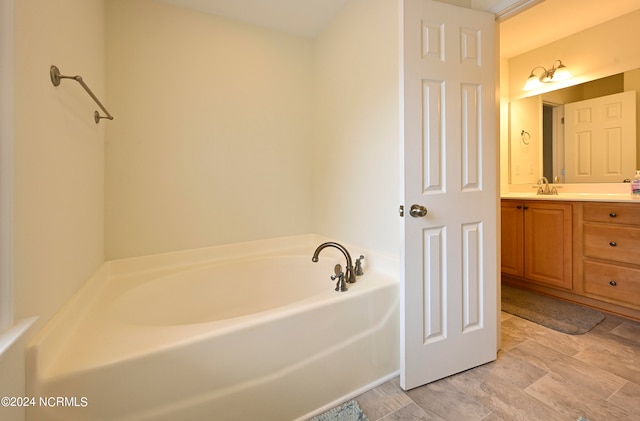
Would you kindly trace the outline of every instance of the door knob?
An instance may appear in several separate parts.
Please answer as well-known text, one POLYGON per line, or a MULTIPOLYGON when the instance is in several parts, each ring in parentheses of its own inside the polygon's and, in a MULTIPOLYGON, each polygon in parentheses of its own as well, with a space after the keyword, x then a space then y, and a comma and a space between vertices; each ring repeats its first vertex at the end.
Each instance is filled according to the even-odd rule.
POLYGON ((428 212, 427 208, 421 205, 415 204, 413 204, 410 209, 410 212, 409 212, 411 216, 416 218, 418 217, 422 217, 426 216, 428 212))

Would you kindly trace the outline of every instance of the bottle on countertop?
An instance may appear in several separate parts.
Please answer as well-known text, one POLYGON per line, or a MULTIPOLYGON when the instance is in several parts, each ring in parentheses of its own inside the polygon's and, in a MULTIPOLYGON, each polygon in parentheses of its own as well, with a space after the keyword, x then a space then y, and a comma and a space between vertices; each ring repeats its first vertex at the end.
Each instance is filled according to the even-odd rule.
POLYGON ((633 199, 637 199, 640 200, 640 170, 637 170, 634 178, 631 183, 631 195, 633 199))

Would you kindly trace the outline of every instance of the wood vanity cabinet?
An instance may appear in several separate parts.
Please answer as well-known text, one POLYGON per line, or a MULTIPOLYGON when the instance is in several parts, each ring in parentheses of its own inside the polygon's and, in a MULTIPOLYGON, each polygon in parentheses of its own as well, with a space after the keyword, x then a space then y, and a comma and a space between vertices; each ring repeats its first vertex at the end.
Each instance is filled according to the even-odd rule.
POLYGON ((607 202, 536 200, 527 201, 511 199, 502 199, 502 231, 501 238, 502 282, 633 319, 640 320, 640 202, 607 202))
POLYGON ((630 203, 587 203, 582 206, 582 224, 581 229, 582 253, 579 270, 582 275, 582 292, 587 296, 633 308, 640 309, 640 204, 630 203))
POLYGON ((502 273, 518 277, 524 277, 524 213, 523 211, 524 203, 520 201, 506 200, 501 200, 501 269, 502 273))
POLYGON ((533 201, 501 200, 502 229, 501 234, 501 272, 515 278, 521 282, 532 282, 565 289, 572 289, 573 284, 572 271, 572 207, 570 203, 555 201, 533 201))

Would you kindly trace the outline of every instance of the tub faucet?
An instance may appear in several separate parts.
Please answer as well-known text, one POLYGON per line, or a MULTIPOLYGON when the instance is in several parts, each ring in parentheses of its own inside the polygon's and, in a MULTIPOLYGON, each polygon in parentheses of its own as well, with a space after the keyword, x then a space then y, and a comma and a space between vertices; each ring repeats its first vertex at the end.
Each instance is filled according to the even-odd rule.
POLYGON ((314 262, 318 262, 319 258, 318 259, 319 254, 324 248, 328 247, 332 247, 338 249, 345 256, 347 265, 345 274, 346 282, 351 283, 356 283, 356 278, 353 269, 353 265, 351 257, 349 253, 345 247, 335 242, 325 242, 317 247, 313 254, 312 261, 314 262))
POLYGON ((340 265, 338 264, 337 264, 334 269, 335 275, 332 275, 331 278, 333 280, 337 280, 335 291, 342 292, 348 291, 344 278, 344 274, 340 265))

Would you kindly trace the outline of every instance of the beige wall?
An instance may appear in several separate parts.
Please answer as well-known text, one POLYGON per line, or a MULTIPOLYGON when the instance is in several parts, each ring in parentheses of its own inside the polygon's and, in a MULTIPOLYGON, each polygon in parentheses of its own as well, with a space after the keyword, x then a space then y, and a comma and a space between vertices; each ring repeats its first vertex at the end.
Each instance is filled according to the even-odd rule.
POLYGON ((311 232, 312 126, 312 41, 307 38, 289 35, 147 0, 112 0, 107 3, 107 80, 110 103, 117 115, 109 126, 106 157, 106 248, 109 259, 311 232))
POLYGON ((119 117, 109 125, 106 158, 106 248, 109 259, 311 232, 395 255, 398 251, 398 29, 397 2, 353 0, 315 40, 264 29, 147 0, 111 0, 107 7, 107 80, 110 103, 119 117))
POLYGON ((49 77, 49 65, 56 64, 63 74, 80 74, 98 97, 106 101, 104 81, 104 5, 102 0, 66 0, 64 7, 46 0, 16 1, 15 11, 14 196, 14 267, 15 319, 37 315, 46 319, 65 302, 81 283, 89 277, 103 261, 103 199, 105 122, 97 126, 93 119, 94 103, 75 80, 63 80, 59 87, 53 87, 49 77))
POLYGON ((400 220, 397 209, 400 203, 399 180, 399 52, 398 2, 382 0, 352 0, 336 19, 316 38, 315 91, 315 106, 316 110, 314 152, 315 166, 314 187, 314 229, 321 234, 392 255, 399 255, 400 220))
POLYGON ((509 59, 509 91, 511 99, 535 95, 550 90, 573 85, 600 78, 633 69, 640 68, 640 51, 632 47, 632 41, 640 37, 640 10, 613 20, 575 34, 531 51, 509 59), (573 78, 565 82, 554 83, 537 90, 527 92, 522 89, 531 69, 537 66, 550 67, 556 59, 560 59, 571 71, 573 78))
MULTIPOLYGON (((39 320, 29 333, 33 334, 57 311, 104 260, 103 218, 104 150, 105 124, 96 125, 93 119, 94 103, 75 81, 66 80, 58 87, 53 86, 49 77, 49 67, 55 63, 64 74, 81 74, 98 97, 108 102, 105 92, 104 0, 67 0, 60 2, 45 0, 15 1, 14 20, 14 196, 13 201, 14 321, 37 315, 39 320)), ((1 361, 0 390, 16 395, 24 394, 24 347, 28 340, 28 335, 13 346, 1 361)), ((0 409, 0 419, 22 419, 24 412, 0 409)))
MULTIPOLYGON (((509 139, 509 99, 508 84, 509 80, 508 65, 508 60, 505 58, 500 58, 499 65, 499 105, 500 109, 499 126, 499 133, 500 139, 509 139)), ((500 187, 501 191, 506 191, 509 183, 509 173, 510 169, 508 159, 501 159, 509 156, 509 141, 500 142, 500 187)))

